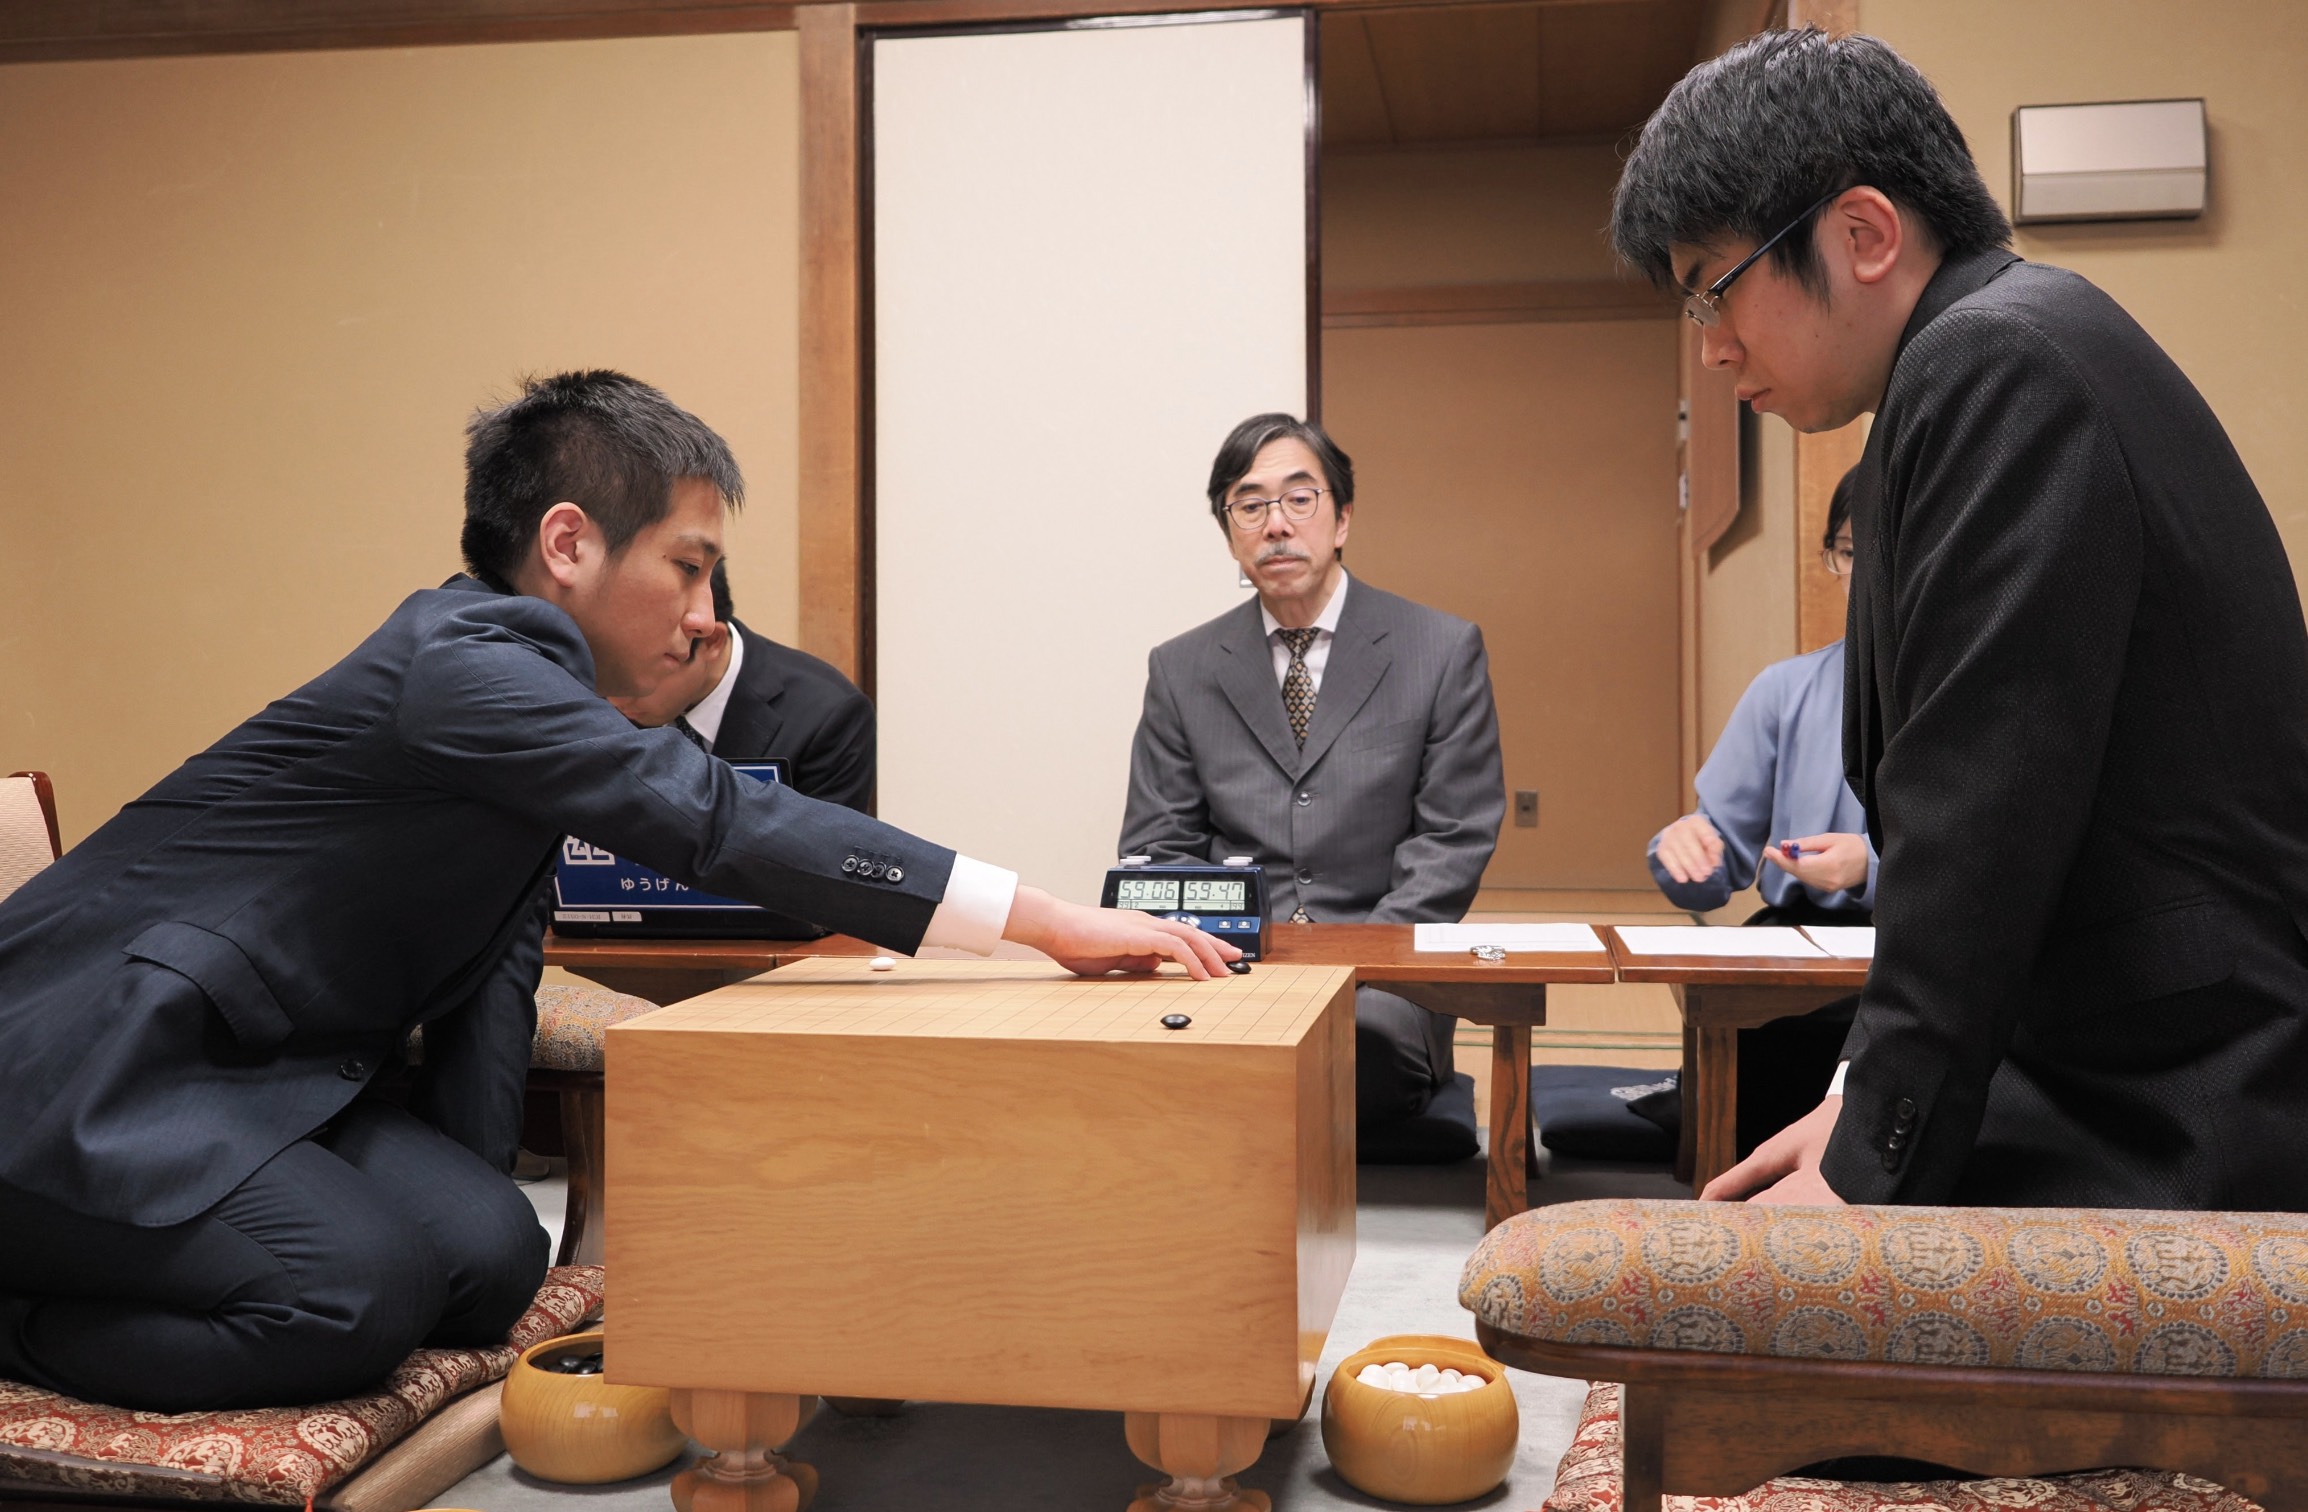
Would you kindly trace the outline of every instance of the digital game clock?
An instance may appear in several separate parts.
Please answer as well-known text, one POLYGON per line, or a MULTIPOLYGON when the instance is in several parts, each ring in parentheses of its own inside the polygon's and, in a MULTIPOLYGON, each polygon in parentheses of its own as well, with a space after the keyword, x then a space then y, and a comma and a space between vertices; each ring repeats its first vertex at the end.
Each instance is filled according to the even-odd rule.
POLYGON ((1246 857, 1230 857, 1222 864, 1153 864, 1144 856, 1126 857, 1107 873, 1101 900, 1104 906, 1143 911, 1184 922, 1235 945, 1247 960, 1261 959, 1266 942, 1267 900, 1263 869, 1246 857))

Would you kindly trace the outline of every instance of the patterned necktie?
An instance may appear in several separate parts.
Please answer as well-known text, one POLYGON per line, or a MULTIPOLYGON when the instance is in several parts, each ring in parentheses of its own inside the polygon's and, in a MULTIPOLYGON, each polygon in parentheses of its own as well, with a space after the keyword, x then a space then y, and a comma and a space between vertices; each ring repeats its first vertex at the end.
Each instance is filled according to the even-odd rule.
POLYGON ((677 717, 673 724, 675 729, 701 750, 711 754, 711 745, 698 730, 688 723, 685 717, 677 717))
POLYGON ((1277 633, 1290 653, 1290 660, 1282 685, 1282 694, 1287 715, 1298 746, 1303 749, 1309 724, 1316 700, 1316 688, 1303 658, 1319 632, 1315 627, 1295 629, 1278 629, 1277 633))

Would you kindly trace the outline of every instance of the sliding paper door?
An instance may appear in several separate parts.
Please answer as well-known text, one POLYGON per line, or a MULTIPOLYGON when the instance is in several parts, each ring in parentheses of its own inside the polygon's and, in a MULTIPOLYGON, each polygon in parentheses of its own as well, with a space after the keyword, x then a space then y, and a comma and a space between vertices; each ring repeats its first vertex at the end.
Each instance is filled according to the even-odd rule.
POLYGON ((1247 599, 1203 495, 1213 454, 1232 425, 1261 410, 1305 411, 1309 395, 1310 123, 1307 16, 1265 13, 1242 19, 1163 18, 1056 29, 876 37, 870 44, 871 485, 874 635, 882 816, 1086 902, 1114 856, 1149 649, 1247 599))

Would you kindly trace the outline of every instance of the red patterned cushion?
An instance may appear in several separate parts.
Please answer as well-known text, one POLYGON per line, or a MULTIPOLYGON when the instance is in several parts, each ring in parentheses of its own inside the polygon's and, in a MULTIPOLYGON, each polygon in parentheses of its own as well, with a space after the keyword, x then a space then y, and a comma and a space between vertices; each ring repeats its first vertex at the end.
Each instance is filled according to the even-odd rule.
POLYGON ((18 1383, 0 1380, 0 1477, 88 1491, 298 1505, 324 1494, 454 1399, 505 1376, 522 1348, 568 1332, 600 1310, 604 1270, 598 1266, 555 1267, 504 1345, 481 1349, 420 1349, 403 1362, 376 1391, 356 1398, 304 1407, 180 1414, 137 1412, 91 1404, 18 1383))
MULTIPOLYGON (((1665 1496, 1662 1512, 1923 1512, 2193 1512, 2261 1512, 2256 1504, 2216 1484, 2175 1472, 2111 1469, 2044 1477, 1901 1483, 1844 1482, 1784 1476, 1739 1496, 1665 1496)), ((1622 1512, 1620 1385, 1600 1381, 1591 1386, 1573 1442, 1561 1460, 1544 1512, 1622 1512)))
POLYGON ((604 1064, 604 1034, 609 1025, 656 1010, 657 1004, 596 986, 546 985, 536 991, 537 1024, 532 1053, 532 1068, 600 1073, 604 1064))

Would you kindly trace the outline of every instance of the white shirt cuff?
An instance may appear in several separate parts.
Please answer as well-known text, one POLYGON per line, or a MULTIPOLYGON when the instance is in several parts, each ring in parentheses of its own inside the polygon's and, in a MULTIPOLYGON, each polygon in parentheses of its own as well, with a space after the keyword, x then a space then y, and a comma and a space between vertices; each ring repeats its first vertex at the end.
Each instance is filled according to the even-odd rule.
POLYGON ((1825 1096, 1844 1096, 1846 1075, 1850 1064, 1847 1060, 1838 1064, 1825 1096))
POLYGON ((957 949, 981 956, 990 955, 1001 939, 1012 907, 1019 879, 1016 873, 957 854, 943 895, 922 938, 922 945, 957 949))

